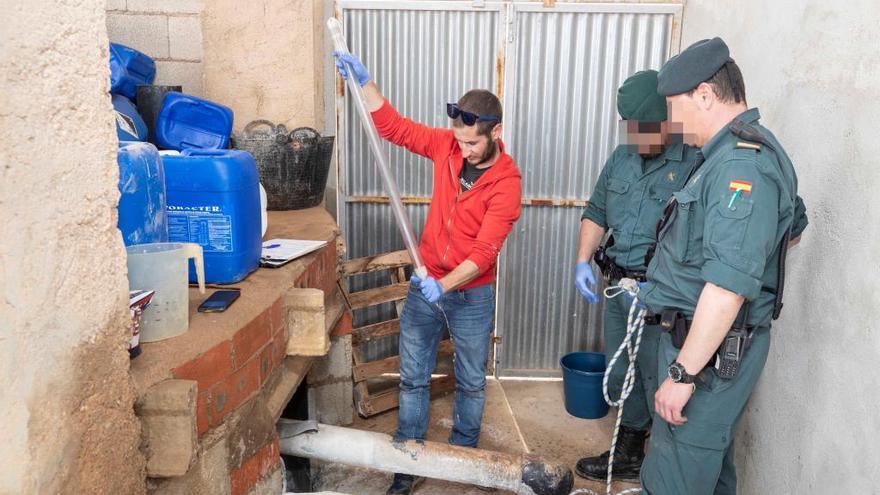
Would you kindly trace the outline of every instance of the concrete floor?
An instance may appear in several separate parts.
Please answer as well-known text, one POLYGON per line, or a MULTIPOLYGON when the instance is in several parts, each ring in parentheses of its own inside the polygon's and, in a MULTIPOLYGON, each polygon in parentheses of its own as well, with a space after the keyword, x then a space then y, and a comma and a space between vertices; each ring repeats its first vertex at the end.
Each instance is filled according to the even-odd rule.
MULTIPOLYGON (((529 452, 543 457, 548 460, 563 463, 574 469, 575 462, 583 456, 601 453, 608 449, 616 413, 614 408, 602 420, 585 420, 569 416, 564 409, 562 381, 519 381, 490 379, 487 386, 487 397, 479 448, 514 453, 529 452)), ((314 489, 328 490, 355 495, 383 495, 391 480, 392 474, 334 464, 325 464, 318 468, 314 489)), ((427 440, 446 442, 452 425, 451 418, 453 393, 432 400, 427 440)), ((429 479, 416 490, 417 495, 486 495, 475 487, 446 481, 429 479)), ((393 434, 397 421, 397 411, 393 410, 368 419, 356 418, 353 428, 393 434)), ((605 493, 604 483, 590 482, 575 475, 575 488, 590 488, 600 493, 605 493)), ((615 492, 637 485, 615 482, 615 492)), ((497 495, 508 493, 498 490, 497 495)))

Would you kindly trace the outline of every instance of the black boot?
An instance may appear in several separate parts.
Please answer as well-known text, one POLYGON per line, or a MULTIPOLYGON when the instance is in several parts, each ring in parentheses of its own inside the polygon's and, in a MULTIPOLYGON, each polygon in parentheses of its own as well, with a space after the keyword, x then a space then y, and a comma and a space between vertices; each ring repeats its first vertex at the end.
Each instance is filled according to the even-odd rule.
MULTIPOLYGON (((614 480, 623 481, 638 482, 640 469, 644 456, 644 446, 648 431, 635 430, 621 425, 618 436, 612 474, 614 480)), ((599 456, 583 458, 578 461, 576 467, 576 473, 583 478, 599 481, 605 481, 607 477, 608 460, 610 451, 606 451, 599 456)))
POLYGON ((395 473, 391 487, 386 491, 386 495, 411 495, 415 490, 426 478, 416 476, 398 473, 395 473))

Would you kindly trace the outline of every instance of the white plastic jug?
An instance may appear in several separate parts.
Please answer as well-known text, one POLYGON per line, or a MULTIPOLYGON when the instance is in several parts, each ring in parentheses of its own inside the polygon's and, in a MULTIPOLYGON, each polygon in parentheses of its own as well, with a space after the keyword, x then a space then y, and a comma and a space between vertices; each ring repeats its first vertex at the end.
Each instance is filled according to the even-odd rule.
POLYGON ((155 290, 155 294, 150 305, 144 310, 140 325, 140 342, 153 342, 173 337, 184 333, 188 330, 189 314, 188 279, 188 259, 194 260, 200 293, 205 293, 203 255, 201 246, 193 243, 153 243, 127 246, 127 260, 130 290, 155 290))

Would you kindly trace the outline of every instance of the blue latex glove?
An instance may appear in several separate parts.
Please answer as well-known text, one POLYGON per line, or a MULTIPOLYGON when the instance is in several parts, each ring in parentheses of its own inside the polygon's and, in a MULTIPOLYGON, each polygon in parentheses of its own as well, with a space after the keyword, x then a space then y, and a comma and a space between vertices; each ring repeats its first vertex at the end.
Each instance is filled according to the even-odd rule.
POLYGON ((411 278, 411 283, 420 289, 423 296, 431 303, 437 303, 444 292, 442 285, 435 279, 429 276, 423 280, 414 274, 411 278))
POLYGON ((589 261, 582 262, 578 263, 577 262, 575 274, 575 285, 579 293, 591 304, 593 304, 599 301, 599 296, 594 292, 596 283, 596 278, 592 266, 589 261))
POLYGON ((333 55, 337 58, 335 63, 339 73, 342 78, 347 80, 349 75, 349 70, 350 68, 358 84, 362 87, 371 79, 369 72, 360 60, 354 55, 350 53, 343 54, 335 50, 333 55))

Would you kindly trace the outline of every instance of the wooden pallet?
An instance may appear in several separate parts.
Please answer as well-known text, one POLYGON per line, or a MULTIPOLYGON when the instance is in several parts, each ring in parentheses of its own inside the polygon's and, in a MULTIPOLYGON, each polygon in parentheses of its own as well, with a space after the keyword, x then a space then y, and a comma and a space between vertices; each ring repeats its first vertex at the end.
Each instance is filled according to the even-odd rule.
MULTIPOLYGON (((362 417, 368 417, 398 407, 399 401, 398 387, 394 387, 371 395, 368 389, 368 380, 382 377, 386 374, 399 372, 400 358, 396 355, 373 361, 365 361, 361 346, 372 341, 398 334, 400 330, 400 317, 410 283, 406 277, 406 268, 412 264, 407 251, 403 250, 351 260, 343 264, 340 283, 350 309, 354 311, 385 303, 395 302, 397 317, 389 320, 354 328, 352 332, 352 374, 355 387, 355 405, 358 412, 362 417), (347 278, 379 271, 387 271, 389 275, 389 285, 351 293, 348 292, 347 278)), ((431 395, 446 393, 454 389, 455 385, 454 374, 431 379, 431 395)), ((438 360, 452 356, 454 351, 452 342, 447 338, 440 342, 438 349, 438 360)))

